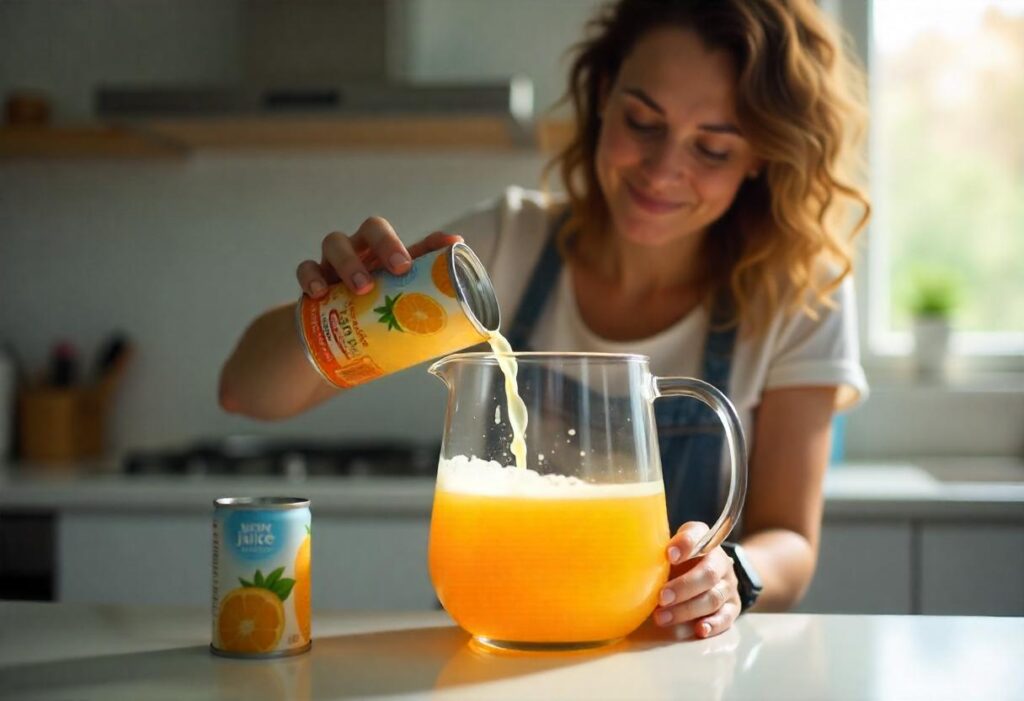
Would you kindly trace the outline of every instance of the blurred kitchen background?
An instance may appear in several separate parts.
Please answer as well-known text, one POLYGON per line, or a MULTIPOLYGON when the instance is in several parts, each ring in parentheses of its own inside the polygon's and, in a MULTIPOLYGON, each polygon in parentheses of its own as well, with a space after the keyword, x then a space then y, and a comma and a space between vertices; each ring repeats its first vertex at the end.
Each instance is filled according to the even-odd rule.
MULTIPOLYGON (((218 369, 246 324, 260 310, 298 297, 294 269, 332 229, 352 231, 369 215, 383 215, 411 242, 512 184, 538 188, 540 170, 566 136, 566 110, 555 105, 565 84, 565 51, 578 37, 597 0, 0 0, 0 90, 5 110, 0 136, 0 424, 0 598, 183 604, 209 601, 209 499, 227 494, 300 493, 314 498, 314 604, 326 608, 414 608, 434 606, 425 559, 434 462, 443 419, 444 389, 420 367, 378 381, 296 419, 268 425, 224 414, 216 403, 218 369)), ((870 75, 871 128, 866 179, 876 212, 861 248, 858 288, 862 350, 873 393, 859 409, 837 420, 819 572, 803 611, 1024 615, 1024 0, 821 0, 849 34, 870 75)))

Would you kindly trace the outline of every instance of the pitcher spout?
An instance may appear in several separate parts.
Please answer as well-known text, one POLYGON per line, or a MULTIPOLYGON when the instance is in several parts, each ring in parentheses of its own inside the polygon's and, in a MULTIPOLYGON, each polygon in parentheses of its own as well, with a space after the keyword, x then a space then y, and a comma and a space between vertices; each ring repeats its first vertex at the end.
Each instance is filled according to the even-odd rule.
POLYGON ((439 379, 450 390, 452 389, 450 374, 453 362, 450 356, 438 360, 429 366, 428 372, 439 379))

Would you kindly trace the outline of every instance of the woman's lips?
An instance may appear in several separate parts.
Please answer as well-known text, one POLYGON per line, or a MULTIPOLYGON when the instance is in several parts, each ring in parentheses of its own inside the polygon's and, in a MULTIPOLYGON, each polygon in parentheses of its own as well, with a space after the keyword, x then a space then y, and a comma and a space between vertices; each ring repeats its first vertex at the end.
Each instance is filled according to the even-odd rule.
POLYGON ((676 211, 682 207, 684 203, 673 202, 660 199, 647 195, 627 182, 626 187, 633 201, 638 207, 647 212, 654 214, 664 214, 676 211))

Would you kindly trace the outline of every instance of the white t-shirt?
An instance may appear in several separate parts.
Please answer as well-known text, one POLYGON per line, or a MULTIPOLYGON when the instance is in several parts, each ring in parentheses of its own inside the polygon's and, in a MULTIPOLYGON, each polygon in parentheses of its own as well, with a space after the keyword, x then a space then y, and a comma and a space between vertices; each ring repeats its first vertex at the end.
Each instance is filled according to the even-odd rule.
MULTIPOLYGON (((738 331, 727 393, 740 415, 748 441, 752 439, 752 417, 764 391, 783 387, 806 386, 839 386, 837 410, 846 410, 866 398, 868 387, 859 359, 854 291, 848 276, 834 294, 835 308, 819 307, 817 320, 803 313, 787 314, 781 309, 772 319, 766 333, 758 338, 738 331)), ((482 205, 442 230, 460 234, 485 264, 495 289, 502 314, 502 332, 508 329, 550 231, 553 218, 564 207, 564 199, 512 187, 497 200, 482 205)), ((708 313, 702 304, 670 327, 648 338, 623 342, 604 339, 589 329, 578 311, 569 268, 564 268, 529 340, 533 350, 591 352, 632 353, 650 356, 650 368, 655 375, 698 377, 708 328, 708 313)))

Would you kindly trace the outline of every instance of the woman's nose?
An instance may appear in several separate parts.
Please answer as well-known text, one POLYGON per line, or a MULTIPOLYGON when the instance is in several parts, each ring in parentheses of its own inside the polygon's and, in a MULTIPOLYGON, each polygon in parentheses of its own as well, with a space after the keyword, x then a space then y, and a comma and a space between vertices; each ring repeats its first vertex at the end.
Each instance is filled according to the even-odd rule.
POLYGON ((684 149, 672 144, 663 143, 652 147, 645 157, 643 162, 647 177, 653 183, 661 182, 666 183, 682 181, 689 175, 684 149))

